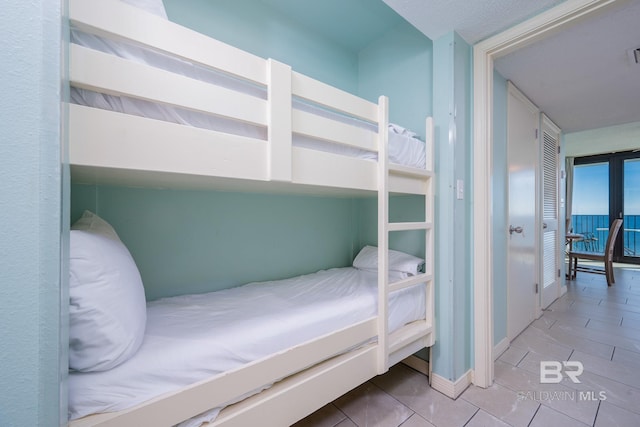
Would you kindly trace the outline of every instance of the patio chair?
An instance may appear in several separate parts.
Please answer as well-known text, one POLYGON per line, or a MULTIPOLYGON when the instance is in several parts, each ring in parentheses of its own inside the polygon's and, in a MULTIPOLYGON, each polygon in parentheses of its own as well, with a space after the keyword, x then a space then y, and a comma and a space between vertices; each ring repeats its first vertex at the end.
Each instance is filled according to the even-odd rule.
POLYGON ((617 219, 612 222, 607 240, 604 253, 598 253, 582 251, 573 251, 569 252, 569 277, 574 278, 578 271, 601 274, 605 274, 608 286, 611 286, 615 281, 613 269, 613 250, 618 233, 622 225, 623 219, 617 219), (578 266, 578 259, 594 261, 601 261, 604 265, 603 269, 588 267, 578 266))

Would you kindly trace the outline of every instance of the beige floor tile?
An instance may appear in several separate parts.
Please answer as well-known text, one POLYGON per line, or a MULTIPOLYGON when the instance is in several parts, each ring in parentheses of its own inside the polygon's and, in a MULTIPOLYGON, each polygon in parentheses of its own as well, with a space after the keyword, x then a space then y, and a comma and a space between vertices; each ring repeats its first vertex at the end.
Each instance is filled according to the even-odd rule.
POLYGON ((533 351, 529 351, 523 359, 517 366, 518 367, 529 371, 537 375, 541 374, 540 373, 540 367, 542 361, 564 361, 568 360, 573 350, 569 349, 567 353, 561 355, 545 353, 543 349, 541 353, 533 351))
POLYGON ((425 376, 406 366, 400 364, 395 366, 386 374, 372 380, 376 385, 428 421, 438 427, 462 427, 471 418, 478 408, 459 398, 454 400, 440 393, 429 386, 425 376))
POLYGON ((553 325, 557 320, 558 319, 553 319, 549 316, 542 316, 541 318, 537 319, 530 324, 531 327, 534 327, 543 330, 547 330, 553 326, 553 325))
POLYGON ((341 397, 337 399, 334 403, 337 408, 345 414, 359 427, 371 426, 380 427, 396 427, 409 418, 414 412, 399 402, 370 382, 367 382, 341 397))
POLYGON ((509 424, 504 422, 490 414, 480 409, 469 422, 464 427, 509 427, 509 424))
POLYGON ((594 427, 638 427, 640 424, 640 416, 637 414, 616 406, 605 401, 601 403, 594 427))
POLYGON ((346 416, 332 404, 328 404, 302 420, 294 424, 294 427, 333 427, 342 421, 346 419, 346 416))
POLYGON ((587 316, 583 316, 571 313, 571 314, 566 312, 545 310, 541 319, 547 319, 547 323, 553 323, 549 326, 552 327, 557 324, 562 324, 574 326, 579 327, 585 327, 590 320, 587 316))
POLYGON ((406 421, 400 426, 403 427, 433 427, 435 426, 417 414, 414 414, 406 421))
POLYGON ((612 308, 621 312, 623 316, 630 316, 634 318, 640 317, 640 306, 634 304, 630 304, 611 301, 603 301, 601 304, 602 307, 612 308))
POLYGON ((530 352, 534 352, 545 355, 548 359, 544 360, 567 360, 567 359, 571 353, 571 348, 557 342, 550 342, 549 337, 539 329, 535 328, 527 328, 512 342, 512 346, 528 350, 530 352))
POLYGON ((510 346, 498 359, 499 361, 507 363, 511 365, 516 366, 525 357, 528 352, 526 349, 510 346))
POLYGON ((562 384, 541 384, 539 370, 534 372, 499 361, 495 363, 495 382, 517 393, 539 392, 543 391, 550 392, 567 390, 566 386, 562 384))
POLYGON ((335 427, 359 427, 351 420, 347 418, 344 419, 344 420, 335 425, 335 427))
POLYGON ((636 367, 640 371, 640 353, 631 351, 621 348, 616 348, 612 360, 614 362, 624 364, 628 366, 636 367))
MULTIPOLYGON (((575 350, 579 350, 592 355, 604 358, 611 358, 613 351, 613 346, 589 339, 584 336, 579 336, 573 333, 569 333, 561 327, 555 325, 548 330, 540 330, 539 333, 544 336, 541 337, 548 342, 568 347, 575 350)), ((579 327, 575 326, 574 328, 578 329, 579 327)))
POLYGON ((552 426, 573 427, 583 427, 592 425, 590 424, 585 424, 562 413, 542 405, 533 419, 529 427, 548 427, 552 426))
POLYGON ((567 387, 574 390, 578 393, 583 392, 584 399, 591 396, 597 399, 605 399, 610 403, 636 413, 640 414, 640 388, 633 387, 587 371, 585 371, 579 378, 581 382, 576 384, 567 379, 562 382, 567 387))
POLYGON ((566 389, 565 393, 559 393, 548 397, 540 402, 543 407, 550 408, 571 418, 587 425, 593 425, 598 409, 600 401, 597 395, 590 393, 581 393, 566 389))
POLYGON ((598 322, 591 320, 586 328, 579 328, 563 325, 554 325, 554 328, 560 329, 566 333, 571 334, 604 344, 616 347, 621 347, 633 351, 638 348, 640 344, 637 340, 605 331, 596 329, 595 323, 598 322), (594 322, 591 328, 588 326, 594 322))
POLYGON ((578 392, 562 383, 556 384, 541 383, 539 373, 535 373, 503 363, 496 363, 495 375, 497 383, 516 392, 521 399, 531 400, 546 406, 591 426, 594 421, 598 406, 598 401, 583 400, 578 392))
POLYGON ((571 361, 579 361, 584 365, 584 370, 613 380, 633 387, 640 385, 640 371, 634 367, 631 367, 600 358, 577 351, 575 351, 571 356, 571 361))
POLYGON ((622 321, 621 326, 634 329, 640 330, 640 319, 636 319, 625 317, 624 316, 622 321))
POLYGON ((598 305, 583 303, 585 302, 575 302, 568 308, 561 311, 568 314, 575 314, 580 316, 612 323, 619 325, 622 319, 622 314, 614 309, 610 308, 605 308, 598 305))
POLYGON ((640 329, 635 328, 627 326, 619 325, 611 325, 595 320, 590 320, 586 327, 589 330, 594 330, 614 335, 636 341, 638 346, 640 347, 640 329))
POLYGON ((496 417, 506 423, 516 427, 523 426, 527 426, 538 409, 539 404, 533 400, 522 399, 518 393, 496 383, 494 383, 491 387, 484 389, 475 386, 471 386, 462 394, 460 398, 496 417))

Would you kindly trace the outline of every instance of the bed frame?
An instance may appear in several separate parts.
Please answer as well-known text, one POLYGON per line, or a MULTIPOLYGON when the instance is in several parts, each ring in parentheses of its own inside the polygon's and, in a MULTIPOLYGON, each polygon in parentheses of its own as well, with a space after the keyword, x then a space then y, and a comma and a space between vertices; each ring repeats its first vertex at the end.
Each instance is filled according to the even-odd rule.
POLYGON ((294 191, 330 191, 354 194, 375 192, 378 196, 379 299, 378 316, 172 393, 167 394, 125 411, 94 415, 70 422, 70 426, 107 426, 172 425, 239 397, 248 391, 275 382, 271 388, 225 408, 211 426, 279 426, 292 424, 419 350, 434 345, 433 206, 433 123, 429 117, 426 121, 427 162, 425 170, 389 164, 387 151, 388 101, 384 96, 375 104, 293 71, 290 67, 277 61, 258 57, 117 1, 69 0, 69 25, 82 31, 151 48, 262 86, 267 89, 268 99, 261 99, 71 44, 69 73, 71 86, 114 95, 122 95, 226 117, 268 128, 268 141, 202 129, 72 104, 68 104, 69 158, 74 182, 186 188, 240 188, 294 191), (395 283, 388 283, 388 238, 391 231, 425 230, 426 272, 395 283), (425 282, 427 317, 389 334, 387 316, 388 295, 391 291, 425 282), (419 194, 425 197, 425 222, 389 223, 389 193, 419 194), (379 161, 363 160, 291 145, 294 133, 377 152, 379 161), (370 131, 292 108, 294 97, 377 125, 377 131, 370 131), (353 344, 373 339, 372 343, 353 349, 353 344))

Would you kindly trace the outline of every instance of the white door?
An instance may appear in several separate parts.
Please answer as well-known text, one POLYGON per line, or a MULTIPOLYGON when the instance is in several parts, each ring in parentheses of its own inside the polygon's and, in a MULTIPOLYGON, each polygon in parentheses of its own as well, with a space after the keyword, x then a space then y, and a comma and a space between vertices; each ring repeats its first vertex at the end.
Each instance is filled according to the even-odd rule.
POLYGON ((507 116, 508 184, 508 224, 504 224, 508 231, 508 266, 507 301, 508 305, 507 334, 510 342, 534 320, 538 304, 537 295, 538 272, 537 253, 538 228, 536 222, 537 201, 536 174, 539 156, 537 132, 539 116, 539 111, 516 87, 509 83, 508 88, 507 116))
POLYGON ((542 234, 542 270, 541 274, 542 280, 542 286, 541 305, 543 309, 547 307, 559 297, 560 287, 560 260, 561 249, 559 231, 559 208, 558 204, 559 196, 559 149, 560 129, 543 113, 542 118, 541 140, 542 152, 542 210, 541 214, 543 223, 542 234))

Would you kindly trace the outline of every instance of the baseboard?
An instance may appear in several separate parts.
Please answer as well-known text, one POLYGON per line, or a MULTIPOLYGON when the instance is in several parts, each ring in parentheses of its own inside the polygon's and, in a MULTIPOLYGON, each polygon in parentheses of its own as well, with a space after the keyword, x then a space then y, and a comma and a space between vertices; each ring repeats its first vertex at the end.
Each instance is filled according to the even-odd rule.
POLYGON ((401 364, 402 363, 423 374, 429 377, 429 362, 422 359, 414 355, 412 355, 402 360, 401 364))
POLYGON ((501 340, 498 344, 494 346, 493 351, 493 359, 494 361, 498 359, 509 347, 510 342, 509 342, 508 338, 505 337, 505 338, 501 340))
POLYGON ((432 388, 449 397, 455 399, 461 395, 472 382, 472 370, 469 370, 457 380, 454 382, 432 372, 431 385, 432 388))

